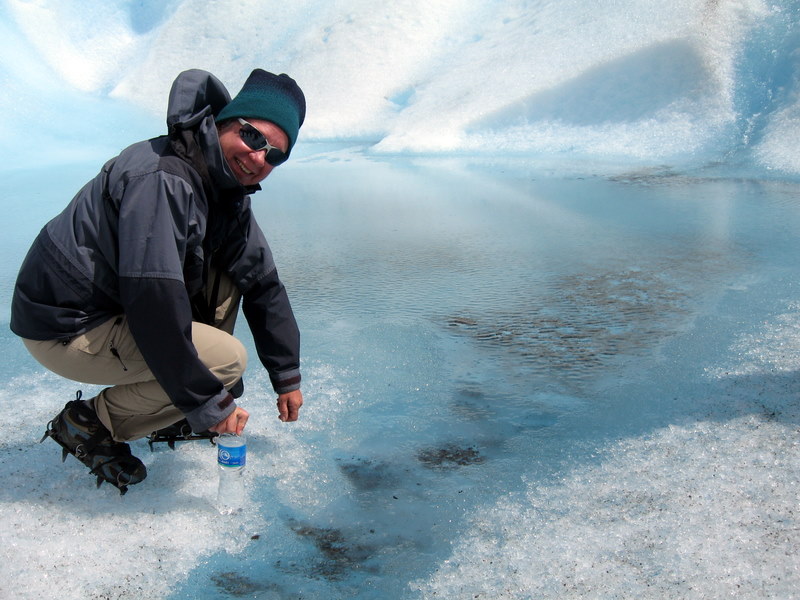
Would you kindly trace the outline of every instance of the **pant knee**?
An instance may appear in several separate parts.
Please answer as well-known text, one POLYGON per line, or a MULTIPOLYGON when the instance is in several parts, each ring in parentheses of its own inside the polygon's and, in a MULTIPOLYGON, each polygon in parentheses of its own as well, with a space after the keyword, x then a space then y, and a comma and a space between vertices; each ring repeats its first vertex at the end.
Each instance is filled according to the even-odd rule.
POLYGON ((230 337, 224 351, 218 353, 216 364, 211 366, 210 369, 226 388, 230 388, 241 379, 246 369, 248 362, 248 354, 243 344, 236 338, 230 337))

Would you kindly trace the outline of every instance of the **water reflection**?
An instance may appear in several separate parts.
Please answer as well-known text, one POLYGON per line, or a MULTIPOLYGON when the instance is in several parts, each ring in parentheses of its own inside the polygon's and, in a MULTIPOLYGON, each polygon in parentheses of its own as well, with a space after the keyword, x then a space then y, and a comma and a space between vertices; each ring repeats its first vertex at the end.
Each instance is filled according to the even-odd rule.
POLYGON ((293 198, 284 203, 272 200, 259 207, 299 314, 314 323, 352 318, 362 324, 413 319, 433 323, 446 334, 471 340, 489 353, 523 363, 532 375, 558 379, 575 384, 591 379, 621 356, 646 354, 685 323, 709 293, 714 294, 720 282, 750 264, 752 248, 735 244, 737 221, 748 216, 733 204, 741 189, 724 181, 697 181, 668 172, 630 174, 609 179, 537 179, 522 170, 478 171, 466 163, 437 171, 398 161, 363 163, 348 167, 318 159, 302 163, 273 196, 293 198))
POLYGON ((800 202, 754 190, 760 184, 643 174, 614 178, 547 178, 522 168, 490 169, 466 162, 419 166, 407 160, 337 162, 318 155, 299 162, 271 181, 254 206, 271 244, 303 329, 307 406, 306 420, 288 434, 304 451, 285 478, 258 480, 272 524, 268 542, 250 545, 234 572, 220 556, 193 577, 199 582, 209 577, 228 594, 249 593, 263 597, 414 597, 407 583, 426 579, 447 557, 469 518, 499 498, 563 476, 569 469, 595 461, 594 447, 617 435, 635 435, 666 418, 663 405, 674 393, 655 387, 643 395, 625 390, 665 377, 659 370, 688 359, 667 345, 691 329, 722 295, 796 244, 792 231, 800 222, 800 202))

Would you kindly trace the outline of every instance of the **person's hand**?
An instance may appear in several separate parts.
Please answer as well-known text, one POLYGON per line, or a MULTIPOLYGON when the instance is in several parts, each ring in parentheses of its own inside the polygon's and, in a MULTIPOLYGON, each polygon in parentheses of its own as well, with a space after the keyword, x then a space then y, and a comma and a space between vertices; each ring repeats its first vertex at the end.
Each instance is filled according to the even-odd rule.
POLYGON ((299 410, 303 403, 302 391, 298 390, 278 395, 277 403, 279 414, 279 420, 283 422, 296 421, 299 415, 299 410))
POLYGON ((240 436, 244 429, 250 414, 245 410, 237 406, 233 412, 225 419, 216 425, 209 428, 209 430, 220 434, 229 433, 234 433, 240 436))

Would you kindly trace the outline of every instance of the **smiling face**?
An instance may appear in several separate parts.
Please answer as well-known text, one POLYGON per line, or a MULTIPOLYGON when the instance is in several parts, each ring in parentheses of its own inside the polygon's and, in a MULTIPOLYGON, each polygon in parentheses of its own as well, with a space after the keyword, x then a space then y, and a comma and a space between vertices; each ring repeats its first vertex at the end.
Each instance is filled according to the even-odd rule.
MULTIPOLYGON (((274 167, 266 162, 265 150, 254 151, 239 137, 240 123, 234 119, 223 124, 219 130, 219 140, 223 155, 232 171, 240 183, 245 186, 252 186, 264 180, 270 173, 274 167)), ((285 152, 289 146, 288 138, 284 131, 272 122, 256 119, 246 120, 262 133, 270 144, 285 152)))

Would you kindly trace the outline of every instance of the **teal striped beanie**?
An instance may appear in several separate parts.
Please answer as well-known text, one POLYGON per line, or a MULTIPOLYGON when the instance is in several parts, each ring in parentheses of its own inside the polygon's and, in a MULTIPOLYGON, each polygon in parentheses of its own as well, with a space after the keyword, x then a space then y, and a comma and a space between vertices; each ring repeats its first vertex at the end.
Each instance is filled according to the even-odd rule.
POLYGON ((304 121, 306 108, 304 94, 295 81, 286 74, 275 75, 262 69, 255 69, 246 80, 241 90, 220 112, 215 119, 218 123, 234 118, 252 118, 265 120, 277 124, 286 134, 289 141, 288 153, 296 142, 299 130, 304 121))

